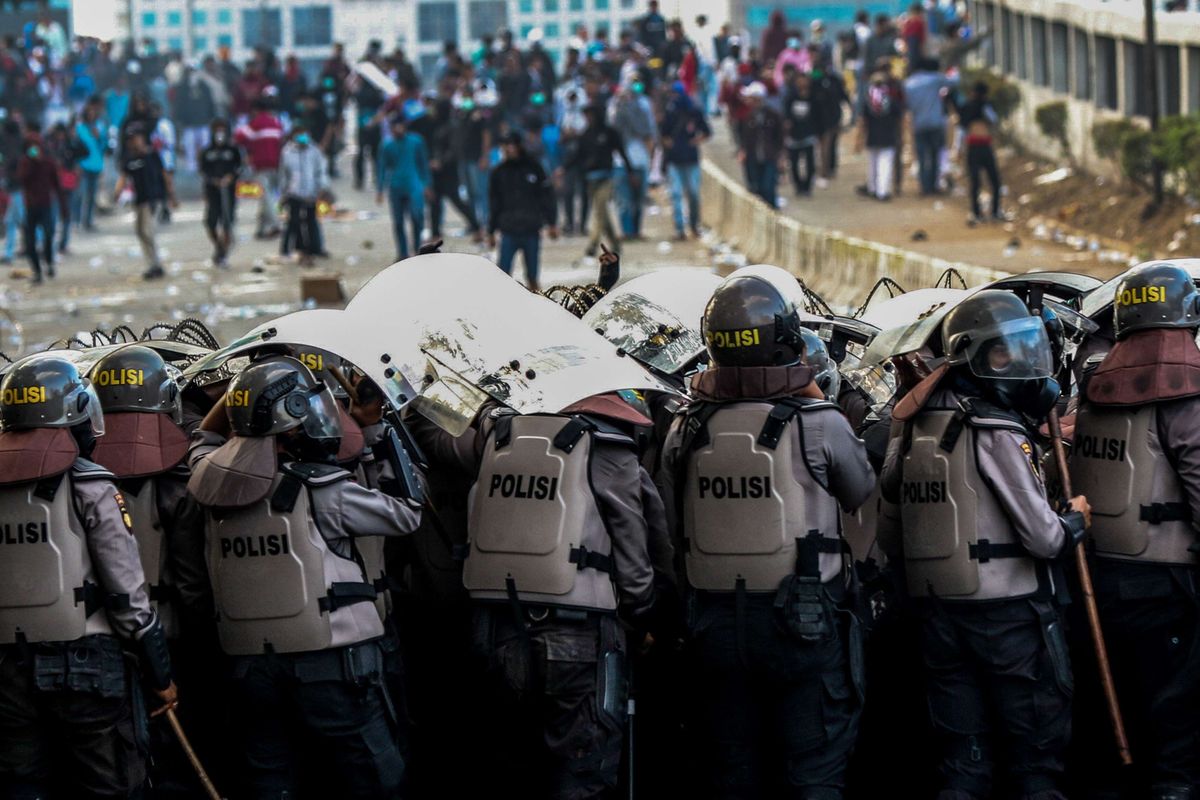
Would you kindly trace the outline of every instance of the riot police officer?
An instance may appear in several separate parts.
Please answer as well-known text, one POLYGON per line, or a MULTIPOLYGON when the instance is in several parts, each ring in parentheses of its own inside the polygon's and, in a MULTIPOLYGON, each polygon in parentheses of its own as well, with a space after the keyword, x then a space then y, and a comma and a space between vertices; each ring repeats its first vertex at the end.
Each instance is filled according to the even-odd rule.
POLYGON ((146 682, 171 706, 176 699, 165 635, 147 595, 128 503, 113 482, 113 474, 88 460, 105 423, 94 388, 67 359, 37 354, 15 364, 0 384, 0 743, 0 795, 31 799, 53 792, 64 797, 130 797, 145 779, 145 759, 135 743, 145 723, 137 682, 129 678, 121 646, 137 653, 146 682))
POLYGON ((862 696, 861 656, 858 623, 849 610, 847 546, 840 535, 839 509, 857 509, 876 483, 863 446, 829 395, 837 396, 836 373, 813 334, 801 328, 797 305, 782 288, 758 275, 733 276, 719 286, 706 307, 702 328, 713 366, 692 380, 693 403, 677 417, 665 446, 663 482, 679 508, 678 536, 689 595, 690 656, 698 682, 693 691, 705 784, 701 791, 718 798, 791 797, 812 800, 841 797, 847 761, 855 740, 862 696))
MULTIPOLYGON (((205 510, 205 547, 221 648, 233 659, 233 711, 246 762, 249 796, 277 798, 296 795, 301 748, 327 755, 321 766, 338 797, 381 798, 394 796, 403 782, 404 764, 394 738, 379 640, 384 628, 374 605, 377 590, 366 574, 354 539, 363 535, 407 535, 419 524, 420 509, 352 482, 350 473, 334 464, 341 436, 337 406, 329 389, 296 359, 279 355, 251 365, 232 380, 225 395, 201 425, 189 455, 193 473, 187 488, 205 510)), ((378 420, 377 407, 351 409, 364 425, 378 420)))
POLYGON ((1071 671, 1054 595, 1063 585, 1050 563, 1081 539, 1088 511, 1086 499, 1077 496, 1061 517, 1047 500, 1040 465, 1026 423, 1043 419, 1058 398, 1049 340, 1042 323, 1011 293, 986 289, 966 299, 947 314, 941 328, 948 359, 899 402, 892 417, 904 427, 890 444, 882 478, 885 498, 900 505, 902 524, 899 548, 890 542, 891 556, 903 559, 908 595, 916 601, 922 624, 922 652, 927 673, 930 719, 941 741, 941 800, 966 800, 991 797, 997 752, 1007 753, 1007 774, 1021 798, 1062 798, 1058 788, 1070 731, 1071 671))
POLYGON ((1200 663, 1196 574, 1196 520, 1200 518, 1200 357, 1194 336, 1200 325, 1200 295, 1187 271, 1170 263, 1150 263, 1128 272, 1116 286, 1113 325, 1117 341, 1087 382, 1074 433, 1071 472, 1076 487, 1093 499, 1091 537, 1094 547, 1094 582, 1121 706, 1128 724, 1137 775, 1126 796, 1170 800, 1192 799, 1200 774, 1200 663))

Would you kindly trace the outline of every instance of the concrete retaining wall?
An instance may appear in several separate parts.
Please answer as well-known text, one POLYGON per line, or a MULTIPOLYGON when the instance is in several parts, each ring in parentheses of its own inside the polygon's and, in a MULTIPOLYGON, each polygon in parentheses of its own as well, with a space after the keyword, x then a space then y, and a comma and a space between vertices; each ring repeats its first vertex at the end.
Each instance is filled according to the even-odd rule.
POLYGON ((838 231, 803 224, 772 209, 709 160, 702 165, 702 221, 736 250, 745 254, 750 263, 769 263, 786 269, 799 277, 834 307, 856 308, 879 279, 888 276, 908 289, 931 287, 947 268, 956 268, 971 287, 1007 276, 1006 272, 956 263, 846 235, 838 231))

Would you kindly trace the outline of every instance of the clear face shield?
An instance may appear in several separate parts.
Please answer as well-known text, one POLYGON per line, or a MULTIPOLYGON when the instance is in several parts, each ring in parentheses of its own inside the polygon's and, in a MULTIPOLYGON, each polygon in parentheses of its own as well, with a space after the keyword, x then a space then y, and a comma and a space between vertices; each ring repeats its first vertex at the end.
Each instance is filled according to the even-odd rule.
POLYGON ((167 376, 160 387, 161 406, 176 424, 183 424, 181 388, 183 383, 183 373, 175 366, 168 364, 166 368, 167 376))
POLYGON ((1019 381, 1054 377, 1054 366, 1050 343, 1042 319, 1032 316, 1027 318, 1007 321, 991 328, 979 331, 965 349, 965 360, 973 374, 983 379, 1019 381))
MULTIPOLYGON (((305 434, 310 438, 316 440, 339 439, 342 435, 338 405, 332 393, 325 384, 319 383, 306 393, 307 408, 301 426, 305 434)), ((291 397, 296 397, 300 395, 292 395, 286 401, 292 403, 291 397)))
POLYGON ((105 432, 105 424, 102 406, 95 390, 90 380, 83 378, 80 386, 73 394, 73 399, 68 402, 73 402, 77 413, 86 415, 91 427, 93 435, 97 437, 103 436, 105 432))

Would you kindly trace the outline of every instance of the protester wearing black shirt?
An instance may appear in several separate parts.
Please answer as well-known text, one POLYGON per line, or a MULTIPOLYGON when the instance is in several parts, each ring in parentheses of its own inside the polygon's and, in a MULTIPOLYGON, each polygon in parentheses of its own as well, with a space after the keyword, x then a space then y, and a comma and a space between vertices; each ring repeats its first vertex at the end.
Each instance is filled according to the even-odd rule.
POLYGON ((432 123, 426 141, 429 154, 432 179, 433 198, 430 204, 430 228, 434 239, 441 238, 444 209, 444 201, 449 201, 466 221, 470 232, 477 242, 481 239, 480 224, 471 205, 465 202, 459 192, 459 157, 455 147, 455 130, 450 101, 440 97, 431 105, 431 113, 427 115, 432 123))
POLYGON ((142 277, 148 280, 160 278, 165 274, 158 257, 155 239, 155 222, 159 207, 167 203, 174 207, 178 207, 171 176, 165 171, 160 156, 149 145, 146 136, 140 133, 131 135, 125 145, 126 156, 114 192, 113 201, 115 205, 126 185, 132 187, 136 212, 135 231, 148 266, 142 277))
POLYGON ((521 134, 514 132, 507 135, 503 142, 505 160, 492 171, 489 184, 489 205, 491 212, 488 224, 489 246, 496 246, 496 231, 501 233, 499 266, 510 275, 517 251, 523 251, 527 282, 531 290, 538 291, 540 232, 543 226, 548 226, 551 239, 557 239, 556 216, 557 209, 554 189, 541 165, 527 154, 521 134))
POLYGON ((796 72, 783 98, 783 106, 785 125, 785 142, 793 185, 797 196, 810 196, 815 169, 815 152, 821 125, 820 115, 821 107, 814 96, 811 77, 808 73, 796 72), (804 176, 800 175, 799 164, 802 159, 805 165, 804 176))
POLYGON ((232 243, 232 235, 235 216, 236 180, 242 166, 241 151, 232 144, 229 132, 229 123, 223 119, 215 119, 211 125, 211 144, 202 151, 200 158, 200 170, 203 177, 205 198, 205 229, 214 246, 213 261, 218 268, 227 267, 227 256, 232 243))
POLYGON ((613 195, 613 184, 614 154, 619 155, 627 165, 629 160, 624 148, 621 134, 606 122, 604 105, 594 104, 584 109, 589 125, 579 138, 577 149, 563 166, 568 169, 577 168, 582 172, 587 183, 591 217, 589 223, 589 241, 586 253, 594 257, 603 236, 607 236, 614 253, 620 253, 620 241, 609 210, 609 203, 613 195))

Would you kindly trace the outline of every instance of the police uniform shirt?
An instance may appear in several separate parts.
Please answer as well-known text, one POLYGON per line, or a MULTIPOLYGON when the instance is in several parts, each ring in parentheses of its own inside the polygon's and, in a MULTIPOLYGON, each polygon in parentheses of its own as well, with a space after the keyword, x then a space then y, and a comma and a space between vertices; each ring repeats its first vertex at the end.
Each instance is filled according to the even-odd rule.
POLYGON ((1162 449, 1168 455, 1186 494, 1191 512, 1193 528, 1200 524, 1200 427, 1197 423, 1200 418, 1200 397, 1191 397, 1158 404, 1157 431, 1162 449))
POLYGON ((156 618, 151 608, 144 584, 145 579, 124 496, 110 480, 90 480, 73 482, 75 507, 85 530, 94 573, 102 589, 109 594, 129 597, 128 606, 121 602, 106 610, 114 633, 130 641, 136 639, 155 622, 156 618))

